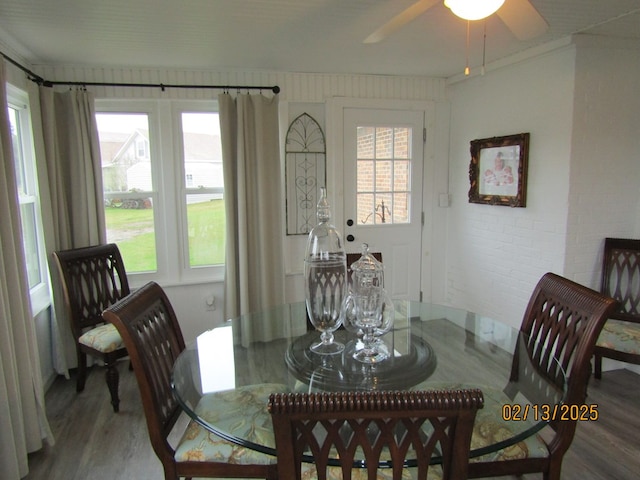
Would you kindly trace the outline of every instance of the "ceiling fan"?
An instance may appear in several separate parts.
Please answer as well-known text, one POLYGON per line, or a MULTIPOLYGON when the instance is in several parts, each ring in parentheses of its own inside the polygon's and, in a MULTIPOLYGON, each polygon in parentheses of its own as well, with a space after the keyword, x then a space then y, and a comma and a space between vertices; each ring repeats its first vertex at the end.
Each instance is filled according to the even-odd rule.
MULTIPOLYGON (((496 13, 518 39, 522 41, 534 38, 544 33, 548 27, 547 23, 528 0, 505 0, 496 13)), ((376 30, 364 40, 364 43, 378 43, 443 0, 419 0, 376 30)))

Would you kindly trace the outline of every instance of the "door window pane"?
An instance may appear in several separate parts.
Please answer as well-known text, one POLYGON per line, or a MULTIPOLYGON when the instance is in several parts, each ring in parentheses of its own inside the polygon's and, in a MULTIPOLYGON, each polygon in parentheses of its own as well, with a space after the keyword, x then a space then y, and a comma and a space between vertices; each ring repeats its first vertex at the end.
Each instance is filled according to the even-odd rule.
POLYGON ((359 126, 357 129, 357 155, 358 159, 373 159, 375 151, 374 143, 375 139, 375 128, 371 127, 359 126))
POLYGON ((411 207, 410 203, 411 153, 412 129, 404 127, 381 126, 357 126, 357 179, 356 204, 358 223, 363 224, 388 224, 409 223, 411 207))

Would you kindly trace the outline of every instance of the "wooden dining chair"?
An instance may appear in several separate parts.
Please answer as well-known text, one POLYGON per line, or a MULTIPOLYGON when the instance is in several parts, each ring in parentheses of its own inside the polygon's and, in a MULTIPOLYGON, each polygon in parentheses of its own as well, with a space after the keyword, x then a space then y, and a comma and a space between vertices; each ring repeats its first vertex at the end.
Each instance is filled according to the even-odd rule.
POLYGON ((355 467, 358 456, 362 455, 366 464, 365 473, 357 478, 386 478, 400 480, 407 468, 411 470, 411 478, 426 480, 431 462, 439 456, 442 463, 442 480, 462 480, 467 478, 467 469, 472 429, 477 410, 483 407, 483 396, 479 389, 468 390, 407 392, 364 392, 271 394, 268 406, 272 419, 276 444, 279 478, 301 480, 302 468, 306 468, 305 477, 321 480, 337 478, 352 479, 352 470, 363 471, 355 467), (405 467, 407 456, 415 456, 417 467, 405 467), (339 459, 337 465, 331 466, 330 456, 339 459), (314 464, 302 465, 305 456, 314 464))
POLYGON ((603 357, 634 364, 640 364, 640 240, 634 239, 606 238, 604 245, 601 285, 601 293, 612 297, 618 301, 618 307, 606 322, 596 344, 594 351, 594 374, 595 378, 601 379, 603 357))
MULTIPOLYGON (((523 392, 526 398, 545 398, 539 380, 541 376, 547 380, 548 384, 564 390, 563 404, 580 406, 585 403, 588 382, 591 372, 590 360, 599 334, 605 321, 615 308, 616 301, 584 286, 552 273, 547 273, 540 279, 529 300, 520 329, 522 342, 516 347, 510 380, 504 391, 512 398, 519 391, 523 392)), ((482 457, 472 459, 469 466, 469 478, 490 477, 541 472, 545 480, 559 480, 563 458, 573 439, 578 419, 574 413, 561 419, 559 414, 549 422, 551 437, 545 441, 541 435, 532 437, 527 448, 521 448, 517 457, 504 450, 482 457)))
POLYGON ((185 348, 183 336, 173 308, 163 289, 156 282, 150 282, 119 302, 105 310, 104 317, 118 329, 128 350, 139 387, 150 439, 153 449, 162 463, 166 479, 174 480, 180 477, 235 478, 254 478, 277 479, 275 458, 267 455, 252 451, 226 441, 206 430, 194 421, 190 422, 175 448, 170 445, 168 438, 182 412, 181 408, 171 389, 171 376, 173 364, 178 356, 185 348))
POLYGON ((119 397, 118 393, 119 375, 116 364, 118 359, 128 355, 120 336, 114 326, 107 323, 102 316, 102 310, 128 295, 130 291, 125 267, 119 249, 115 243, 82 248, 56 251, 53 255, 60 277, 65 308, 75 342, 78 367, 76 389, 79 393, 84 390, 87 372, 87 355, 103 360, 106 368, 106 382, 110 392, 114 412, 119 412, 119 397))

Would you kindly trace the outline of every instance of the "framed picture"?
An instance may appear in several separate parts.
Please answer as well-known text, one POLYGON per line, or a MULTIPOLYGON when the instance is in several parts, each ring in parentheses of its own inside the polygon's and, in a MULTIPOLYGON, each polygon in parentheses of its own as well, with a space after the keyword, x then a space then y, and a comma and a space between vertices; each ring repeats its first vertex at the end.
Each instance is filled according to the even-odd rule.
POLYGON ((470 186, 469 195, 469 202, 474 203, 520 207, 526 207, 526 189, 529 137, 529 133, 521 133, 521 134, 483 139, 477 139, 470 142, 471 163, 469 169, 470 186))

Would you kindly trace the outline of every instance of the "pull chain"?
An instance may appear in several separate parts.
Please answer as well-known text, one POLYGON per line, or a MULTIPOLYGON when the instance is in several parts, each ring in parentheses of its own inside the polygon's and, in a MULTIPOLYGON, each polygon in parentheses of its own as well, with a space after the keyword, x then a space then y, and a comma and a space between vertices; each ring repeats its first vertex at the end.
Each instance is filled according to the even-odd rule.
POLYGON ((484 27, 483 48, 483 54, 481 71, 481 75, 485 74, 486 54, 486 36, 487 38, 486 32, 487 28, 486 19, 484 22, 484 27))
POLYGON ((468 19, 467 23, 467 27, 466 48, 466 64, 465 68, 464 73, 467 77, 470 73, 469 62, 470 39, 470 22, 468 19))

